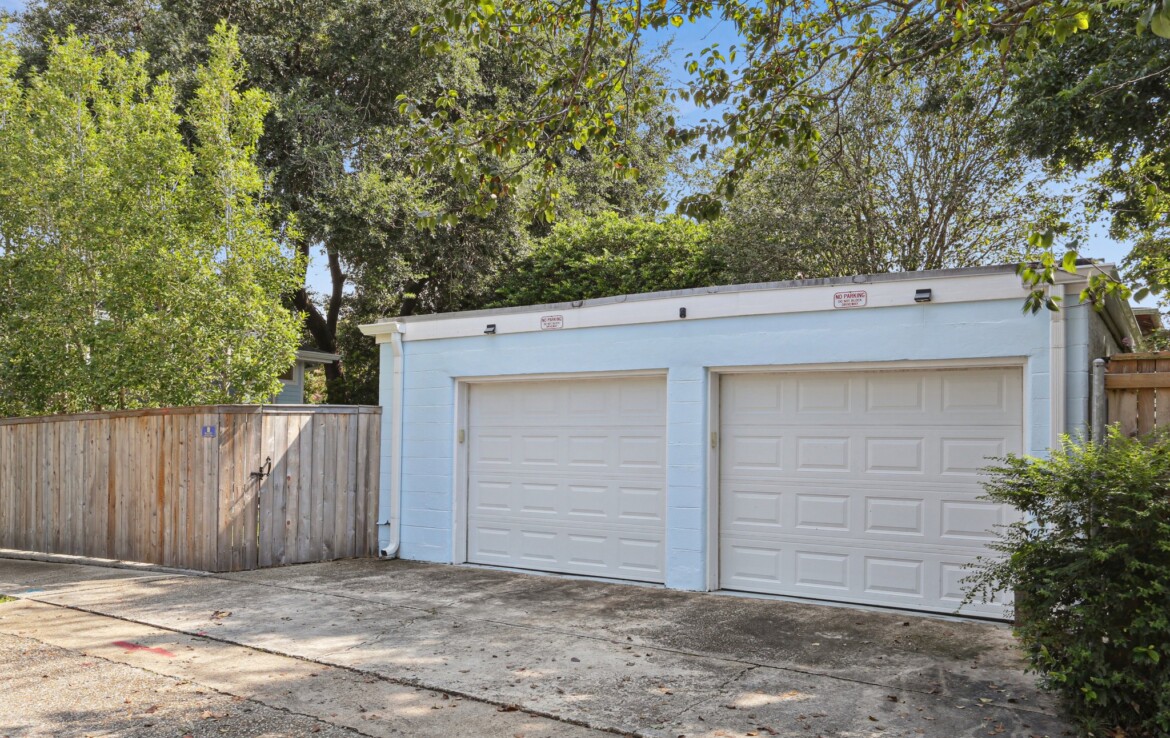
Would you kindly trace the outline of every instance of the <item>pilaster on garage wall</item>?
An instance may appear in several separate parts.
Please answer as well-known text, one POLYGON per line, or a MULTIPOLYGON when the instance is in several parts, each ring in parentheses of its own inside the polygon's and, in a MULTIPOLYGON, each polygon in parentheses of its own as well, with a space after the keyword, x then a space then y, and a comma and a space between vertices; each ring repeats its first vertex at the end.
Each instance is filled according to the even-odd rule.
POLYGON ((708 528, 707 464, 708 388, 709 374, 703 366, 692 364, 671 367, 668 373, 668 478, 667 539, 667 587, 690 590, 706 590, 708 586, 707 550, 708 528))

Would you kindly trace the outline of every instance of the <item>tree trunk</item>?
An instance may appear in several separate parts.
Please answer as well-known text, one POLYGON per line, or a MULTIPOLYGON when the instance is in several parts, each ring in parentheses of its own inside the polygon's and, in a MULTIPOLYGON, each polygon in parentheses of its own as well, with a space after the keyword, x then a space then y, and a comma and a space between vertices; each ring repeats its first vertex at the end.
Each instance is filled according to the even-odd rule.
MULTIPOLYGON (((331 293, 324 313, 311 301, 306 287, 301 287, 293 296, 293 305, 306 314, 306 327, 317 350, 333 353, 337 352, 337 328, 346 277, 341 268, 339 256, 332 244, 327 244, 326 248, 331 280, 331 293)), ((344 400, 340 382, 344 377, 344 368, 341 361, 325 364, 327 402, 336 403, 344 400)), ((299 244, 298 249, 308 261, 310 245, 307 241, 299 244)))

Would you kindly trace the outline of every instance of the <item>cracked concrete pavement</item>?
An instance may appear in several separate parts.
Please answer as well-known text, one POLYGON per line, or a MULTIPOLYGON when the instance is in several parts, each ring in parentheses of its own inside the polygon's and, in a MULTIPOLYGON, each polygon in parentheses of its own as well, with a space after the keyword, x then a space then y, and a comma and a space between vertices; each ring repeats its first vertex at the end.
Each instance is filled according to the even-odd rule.
POLYGON ((254 655, 221 661, 214 678, 231 680, 232 664, 265 656, 373 679, 340 690, 392 726, 399 718, 390 689, 437 696, 440 706, 395 727, 410 735, 443 734, 439 715, 452 712, 441 704, 459 698, 464 719, 480 710, 484 722, 463 724, 451 734, 538 735, 555 723, 558 735, 613 733, 663 738, 706 736, 1058 736, 1070 733, 1051 700, 1035 688, 1006 625, 655 588, 402 561, 342 561, 212 576, 0 559, 0 593, 21 597, 20 609, 53 607, 57 619, 0 605, 0 632, 27 635, 73 616, 121 618, 98 636, 77 625, 82 642, 55 646, 97 648, 121 628, 146 627, 156 630, 154 641, 181 642, 195 654, 230 646, 254 655), (504 723, 514 718, 533 722, 522 731, 504 723))
MULTIPOLYGON (((225 735, 267 737, 314 734, 320 738, 355 738, 362 734, 306 715, 210 689, 205 685, 122 662, 48 644, 39 640, 0 633, 0 684, 4 684, 4 699, 0 700, 0 736, 127 736, 140 737, 168 735, 201 738, 225 735)), ((33 604, 15 607, 72 612, 33 604)), ((54 612, 38 612, 51 619, 57 616, 54 612)), ((84 615, 89 620, 101 616, 84 615)))

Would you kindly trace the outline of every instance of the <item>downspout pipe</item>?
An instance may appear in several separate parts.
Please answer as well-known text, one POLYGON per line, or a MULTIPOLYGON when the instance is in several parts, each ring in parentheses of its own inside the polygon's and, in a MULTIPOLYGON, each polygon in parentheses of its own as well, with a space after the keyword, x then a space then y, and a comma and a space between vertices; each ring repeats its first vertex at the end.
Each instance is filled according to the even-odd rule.
POLYGON ((1067 329, 1066 312, 1068 308, 1062 304, 1066 294, 1065 285, 1058 283, 1049 287, 1049 295, 1062 305, 1060 309, 1050 313, 1049 369, 1050 437, 1049 444, 1051 448, 1059 448, 1062 434, 1066 433, 1066 409, 1067 329))
POLYGON ((389 429, 386 451, 390 466, 388 480, 380 486, 378 514, 379 520, 378 526, 379 556, 388 559, 397 557, 401 543, 401 490, 404 366, 402 324, 395 324, 395 329, 388 335, 392 361, 389 396, 382 398, 383 407, 390 410, 389 429))
POLYGON ((1097 358, 1092 362, 1091 391, 1091 415, 1090 438, 1093 442, 1099 444, 1105 440, 1106 419, 1106 405, 1105 380, 1107 359, 1097 358))

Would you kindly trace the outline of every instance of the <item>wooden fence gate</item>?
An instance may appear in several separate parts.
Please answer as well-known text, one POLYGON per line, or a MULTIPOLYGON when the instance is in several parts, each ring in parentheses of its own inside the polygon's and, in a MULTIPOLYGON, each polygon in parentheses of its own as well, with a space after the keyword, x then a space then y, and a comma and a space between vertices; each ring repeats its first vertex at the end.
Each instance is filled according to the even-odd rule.
POLYGON ((211 571, 230 571, 375 554, 379 472, 380 408, 339 406, 230 406, 158 409, 0 420, 0 548, 136 561, 211 571))
POLYGON ((1110 424, 1119 423, 1121 432, 1128 436, 1148 433, 1156 428, 1170 425, 1170 352, 1157 353, 1115 354, 1108 359, 1105 378, 1106 399, 1108 408, 1107 418, 1110 424))

